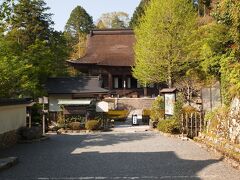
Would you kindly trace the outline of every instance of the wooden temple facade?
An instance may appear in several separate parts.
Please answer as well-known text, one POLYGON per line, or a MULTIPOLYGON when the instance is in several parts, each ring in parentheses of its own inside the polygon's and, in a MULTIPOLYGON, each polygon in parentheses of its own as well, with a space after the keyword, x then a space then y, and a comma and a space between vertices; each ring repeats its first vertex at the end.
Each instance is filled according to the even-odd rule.
POLYGON ((109 96, 116 97, 132 97, 153 96, 158 95, 159 92, 157 87, 153 85, 150 87, 144 88, 139 85, 137 81, 132 75, 132 68, 134 65, 134 53, 133 48, 135 41, 135 37, 133 31, 130 29, 123 29, 119 30, 94 30, 88 35, 86 54, 82 58, 75 60, 71 60, 67 61, 71 67, 89 76, 100 76, 101 87, 109 90, 109 96))

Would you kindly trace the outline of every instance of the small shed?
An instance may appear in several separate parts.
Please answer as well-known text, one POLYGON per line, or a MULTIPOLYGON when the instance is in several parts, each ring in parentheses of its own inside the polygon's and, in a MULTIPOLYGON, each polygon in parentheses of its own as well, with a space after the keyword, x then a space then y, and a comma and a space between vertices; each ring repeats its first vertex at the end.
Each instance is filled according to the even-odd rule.
MULTIPOLYGON (((46 89, 48 93, 49 99, 49 110, 50 120, 55 121, 57 117, 57 113, 63 111, 62 107, 63 105, 65 110, 69 109, 68 113, 69 112, 72 112, 83 111, 81 110, 87 107, 85 106, 90 104, 92 100, 100 99, 109 92, 108 90, 101 87, 101 81, 99 77, 97 76, 84 76, 80 77, 76 77, 54 78, 49 78, 46 84, 46 89)), ((64 113, 67 112, 68 111, 64 111, 64 113)))
POLYGON ((25 127, 27 122, 27 107, 31 104, 31 100, 27 99, 0 99, 0 147, 9 143, 12 144, 14 143, 9 141, 16 139, 16 130, 20 128, 21 127, 25 127), (6 140, 9 142, 4 142, 6 140))

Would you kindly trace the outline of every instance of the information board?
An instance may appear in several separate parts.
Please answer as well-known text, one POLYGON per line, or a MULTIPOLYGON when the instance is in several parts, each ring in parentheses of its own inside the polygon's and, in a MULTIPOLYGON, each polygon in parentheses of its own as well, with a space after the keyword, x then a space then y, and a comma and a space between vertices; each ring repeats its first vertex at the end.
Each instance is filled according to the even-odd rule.
POLYGON ((167 94, 169 93, 165 94, 165 114, 168 115, 173 115, 174 113, 175 96, 175 93, 173 93, 169 94, 171 93, 167 94))

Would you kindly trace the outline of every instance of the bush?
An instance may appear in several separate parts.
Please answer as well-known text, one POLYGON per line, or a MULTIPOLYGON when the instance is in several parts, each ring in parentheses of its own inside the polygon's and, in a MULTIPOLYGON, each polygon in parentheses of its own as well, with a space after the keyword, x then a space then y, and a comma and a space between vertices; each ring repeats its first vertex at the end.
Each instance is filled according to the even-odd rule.
POLYGON ((63 126, 65 123, 65 119, 63 113, 64 112, 58 112, 57 115, 57 122, 59 126, 63 126))
POLYGON ((159 120, 164 118, 164 98, 162 96, 158 96, 154 102, 153 103, 151 108, 151 112, 150 117, 152 121, 159 121, 159 120))
POLYGON ((180 133, 180 127, 178 122, 172 119, 165 119, 167 120, 162 120, 158 122, 157 129, 162 132, 167 133, 176 134, 180 133))
POLYGON ((98 130, 100 127, 100 121, 96 120, 90 120, 86 122, 85 127, 87 130, 98 130))
POLYGON ((150 116, 151 114, 151 110, 149 109, 143 109, 142 114, 144 116, 150 116))
POLYGON ((229 125, 230 127, 229 120, 229 113, 230 109, 228 107, 222 106, 224 107, 220 107, 211 112, 208 112, 205 116, 205 120, 207 124, 207 129, 206 129, 208 134, 211 135, 227 139, 229 136, 229 125))
POLYGON ((85 116, 79 115, 65 115, 65 121, 66 123, 77 122, 85 122, 85 116))
POLYGON ((142 120, 143 124, 149 124, 150 114, 151 116, 151 110, 149 109, 143 109, 142 114, 142 120))
POLYGON ((35 125, 41 124, 42 120, 41 112, 42 110, 42 105, 37 103, 35 104, 31 107, 32 124, 36 124, 35 125))
POLYGON ((192 106, 188 105, 185 106, 184 105, 182 109, 183 113, 193 113, 198 112, 198 110, 192 106))
POLYGON ((107 114, 107 118, 117 120, 126 120, 127 116, 128 118, 129 111, 127 110, 109 110, 109 112, 107 114))
POLYGON ((23 127, 19 129, 18 132, 18 133, 20 137, 20 139, 25 140, 29 140, 38 139, 42 137, 42 128, 40 127, 33 127, 29 128, 27 127, 23 127))
POLYGON ((81 123, 79 122, 72 122, 68 124, 68 127, 72 130, 80 130, 81 128, 81 123))

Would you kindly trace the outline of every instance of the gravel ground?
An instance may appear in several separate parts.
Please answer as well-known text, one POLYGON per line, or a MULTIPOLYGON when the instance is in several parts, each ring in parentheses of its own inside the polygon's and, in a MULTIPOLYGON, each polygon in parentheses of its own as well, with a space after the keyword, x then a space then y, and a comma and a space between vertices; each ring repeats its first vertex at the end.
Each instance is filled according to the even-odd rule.
POLYGON ((11 168, 0 173, 0 180, 17 179, 21 180, 30 179, 38 179, 42 180, 49 179, 217 179, 215 180, 224 179, 235 180, 240 179, 240 171, 234 169, 224 162, 202 149, 191 141, 183 141, 179 139, 161 136, 160 134, 152 132, 131 132, 126 131, 122 132, 114 132, 90 134, 66 135, 51 135, 50 139, 45 141, 31 144, 19 144, 7 150, 0 152, 0 157, 15 156, 19 157, 19 164, 11 168))

